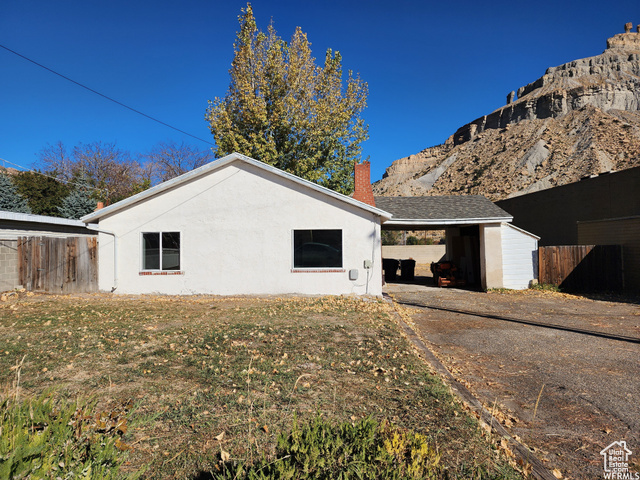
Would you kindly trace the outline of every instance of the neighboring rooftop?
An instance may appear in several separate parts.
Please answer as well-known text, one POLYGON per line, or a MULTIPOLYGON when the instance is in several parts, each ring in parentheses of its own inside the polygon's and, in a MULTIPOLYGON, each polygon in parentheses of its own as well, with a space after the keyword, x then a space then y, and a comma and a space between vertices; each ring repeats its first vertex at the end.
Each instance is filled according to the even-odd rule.
POLYGON ((47 224, 51 224, 69 226, 84 228, 87 226, 79 220, 47 216, 13 212, 0 210, 0 220, 19 222, 25 222, 47 224))
POLYGON ((12 212, 8 211, 0 211, 0 238, 4 240, 15 239, 24 235, 64 236, 73 235, 94 235, 97 233, 87 228, 84 223, 78 220, 30 214, 12 212))

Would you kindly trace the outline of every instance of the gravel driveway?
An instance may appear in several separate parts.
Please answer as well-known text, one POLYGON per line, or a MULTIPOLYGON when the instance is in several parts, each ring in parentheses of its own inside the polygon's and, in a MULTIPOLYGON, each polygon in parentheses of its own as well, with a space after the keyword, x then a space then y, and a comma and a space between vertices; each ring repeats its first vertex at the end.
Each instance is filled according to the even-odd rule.
POLYGON ((478 399, 491 408, 495 405, 506 414, 506 428, 523 440, 551 470, 558 469, 567 478, 603 478, 602 449, 614 441, 625 440, 631 452, 632 469, 640 471, 640 344, 451 312, 446 309, 473 311, 487 315, 506 316, 631 337, 640 338, 640 306, 633 304, 598 301, 556 294, 506 293, 485 293, 390 284, 386 289, 399 302, 429 305, 439 309, 415 308, 413 318, 418 332, 444 364, 473 391, 478 399), (540 400, 536 410, 535 405, 540 394, 540 400))

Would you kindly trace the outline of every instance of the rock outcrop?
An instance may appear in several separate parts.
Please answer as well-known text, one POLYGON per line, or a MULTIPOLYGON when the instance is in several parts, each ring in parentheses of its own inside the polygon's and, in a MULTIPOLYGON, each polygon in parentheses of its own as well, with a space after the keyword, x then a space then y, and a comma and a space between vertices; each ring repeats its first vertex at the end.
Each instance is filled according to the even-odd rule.
POLYGON ((607 40, 607 50, 601 55, 573 61, 557 67, 549 68, 541 78, 519 89, 517 99, 506 106, 476 120, 460 128, 454 135, 454 143, 458 144, 466 142, 487 129, 497 129, 524 120, 558 117, 588 105, 607 111, 612 109, 638 111, 640 103, 640 33, 632 32, 617 35, 607 40))
POLYGON ((586 176, 640 165, 640 26, 637 32, 622 33, 608 39, 606 51, 600 55, 571 62, 548 69, 543 77, 517 90, 517 100, 509 93, 507 105, 460 128, 442 145, 430 148, 409 157, 397 160, 387 169, 385 177, 374 185, 376 195, 418 195, 464 193, 483 194, 494 200, 575 181, 586 176))

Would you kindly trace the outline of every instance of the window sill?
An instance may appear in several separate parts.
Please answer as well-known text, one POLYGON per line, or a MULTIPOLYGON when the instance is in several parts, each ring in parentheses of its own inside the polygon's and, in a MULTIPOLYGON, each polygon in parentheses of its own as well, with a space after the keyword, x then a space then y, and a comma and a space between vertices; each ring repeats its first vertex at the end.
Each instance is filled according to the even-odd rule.
POLYGON ((140 273, 139 271, 139 276, 145 276, 160 275, 164 276, 171 275, 183 275, 186 273, 183 271, 141 271, 140 273))
POLYGON ((293 268, 290 273, 345 273, 347 270, 340 268, 293 268))

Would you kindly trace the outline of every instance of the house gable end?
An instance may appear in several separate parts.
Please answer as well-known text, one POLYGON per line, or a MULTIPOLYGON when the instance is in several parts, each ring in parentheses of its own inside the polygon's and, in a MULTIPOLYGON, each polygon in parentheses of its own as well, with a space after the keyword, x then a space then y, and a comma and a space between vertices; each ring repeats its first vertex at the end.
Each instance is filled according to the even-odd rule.
POLYGON ((199 179, 237 163, 257 167, 253 172, 260 177, 274 181, 278 179, 288 180, 284 185, 301 187, 300 192, 305 189, 316 192, 321 195, 331 197, 343 203, 350 204, 358 209, 368 211, 385 220, 391 218, 391 214, 303 179, 251 158, 235 153, 210 163, 145 191, 85 216, 81 220, 86 223, 108 218, 123 210, 134 206, 162 194, 186 187, 199 179))

